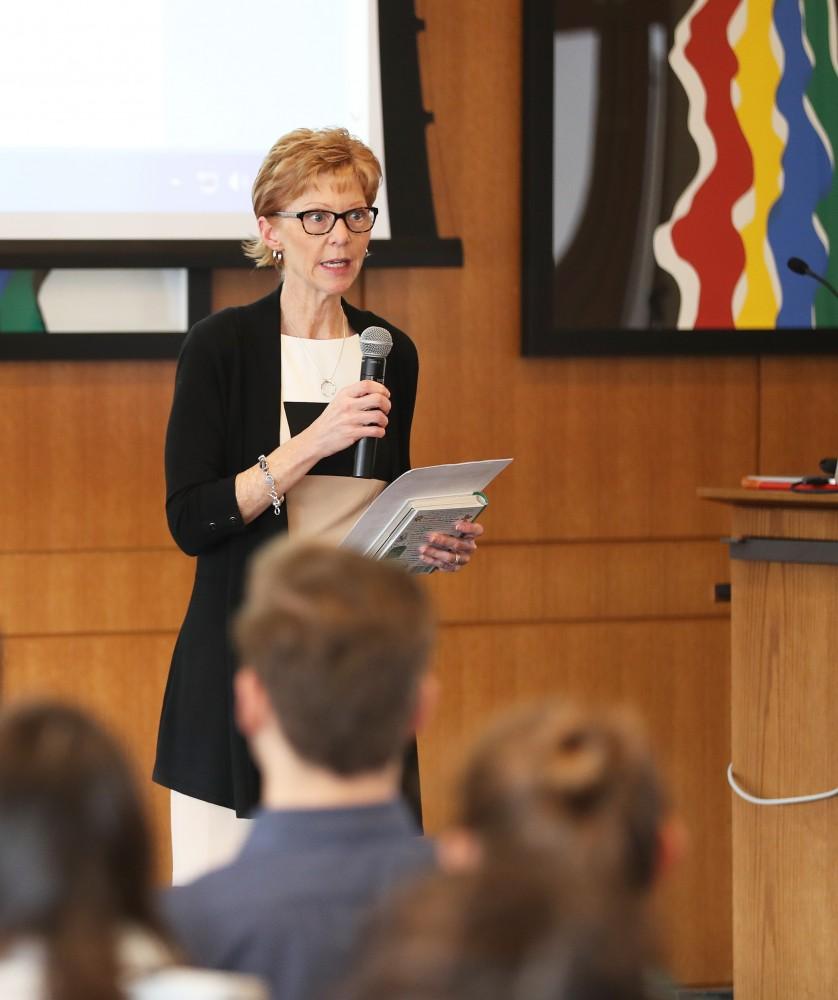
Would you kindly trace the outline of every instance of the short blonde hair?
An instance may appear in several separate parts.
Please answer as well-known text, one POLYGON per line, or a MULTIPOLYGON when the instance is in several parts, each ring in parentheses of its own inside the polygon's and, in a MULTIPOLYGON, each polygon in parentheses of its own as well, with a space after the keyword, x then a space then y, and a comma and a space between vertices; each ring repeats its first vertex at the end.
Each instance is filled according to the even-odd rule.
MULTIPOLYGON (((276 141, 263 161, 252 187, 252 203, 256 218, 284 210, 287 203, 297 197, 321 175, 339 175, 358 181, 368 205, 373 205, 382 179, 381 165, 372 150, 344 128, 324 128, 316 130, 301 128, 286 134, 276 141)), ((259 236, 243 242, 244 254, 255 261, 257 267, 268 267, 274 264, 272 252, 259 236)))

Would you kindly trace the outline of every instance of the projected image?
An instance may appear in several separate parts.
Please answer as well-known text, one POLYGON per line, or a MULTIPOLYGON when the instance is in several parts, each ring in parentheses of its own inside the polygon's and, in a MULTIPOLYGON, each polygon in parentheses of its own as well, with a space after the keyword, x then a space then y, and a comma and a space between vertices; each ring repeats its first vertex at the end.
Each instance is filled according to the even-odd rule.
MULTIPOLYGON (((0 239, 239 239, 253 231, 248 192, 263 155, 278 136, 296 127, 344 124, 384 158, 378 55, 377 4, 372 0, 250 0, 244 8, 207 0, 154 0, 122 4, 107 0, 49 1, 44 4, 16 4, 11 20, 6 16, 0 63, 0 91, 16 97, 0 106, 0 239)), ((386 199, 382 200, 376 237, 390 234, 386 199)))
MULTIPOLYGON (((251 182, 275 139, 297 127, 345 126, 373 149, 385 169, 368 267, 461 266, 463 249, 457 235, 438 235, 427 148, 434 113, 423 103, 417 35, 425 29, 412 0, 253 0, 238 9, 221 0, 152 0, 139 4, 94 0, 44 0, 37 4, 16 3, 5 10, 0 43, 0 91, 15 98, 0 102, 0 267, 5 268, 0 357, 25 356, 26 345, 13 346, 13 335, 40 332, 98 336, 85 355, 108 350, 108 333, 180 334, 209 309, 212 269, 253 266, 242 254, 241 242, 258 231, 251 207, 251 182)), ((168 346, 139 345, 135 356, 177 354, 175 338, 168 346)), ((63 346, 39 347, 39 358, 54 350, 70 357, 74 338, 62 337, 63 346)), ((127 339, 113 349, 125 357, 127 339)))

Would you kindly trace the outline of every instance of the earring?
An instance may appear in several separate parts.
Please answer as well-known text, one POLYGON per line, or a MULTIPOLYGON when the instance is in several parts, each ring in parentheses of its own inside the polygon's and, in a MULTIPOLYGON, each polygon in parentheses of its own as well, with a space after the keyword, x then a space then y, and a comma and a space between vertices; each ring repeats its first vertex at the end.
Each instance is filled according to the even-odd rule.
POLYGON ((364 256, 365 259, 372 255, 371 254, 373 252, 366 248, 364 256))
POLYGON ((283 260, 283 251, 279 249, 274 249, 272 252, 272 256, 275 264, 280 265, 283 260))

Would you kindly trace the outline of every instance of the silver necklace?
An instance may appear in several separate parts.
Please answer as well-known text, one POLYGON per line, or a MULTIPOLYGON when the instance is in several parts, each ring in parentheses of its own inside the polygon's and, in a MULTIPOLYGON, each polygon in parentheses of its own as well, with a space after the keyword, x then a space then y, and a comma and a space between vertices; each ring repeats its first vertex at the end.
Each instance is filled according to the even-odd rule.
MULTIPOLYGON (((348 332, 347 322, 345 314, 343 314, 343 335, 341 339, 341 345, 336 364, 330 376, 324 378, 313 359, 308 351, 303 351, 316 375, 321 379, 320 384, 320 390, 323 397, 330 400, 335 396, 337 389, 335 381, 335 377, 340 365, 348 332)), ((286 320, 286 326, 290 326, 286 320)))

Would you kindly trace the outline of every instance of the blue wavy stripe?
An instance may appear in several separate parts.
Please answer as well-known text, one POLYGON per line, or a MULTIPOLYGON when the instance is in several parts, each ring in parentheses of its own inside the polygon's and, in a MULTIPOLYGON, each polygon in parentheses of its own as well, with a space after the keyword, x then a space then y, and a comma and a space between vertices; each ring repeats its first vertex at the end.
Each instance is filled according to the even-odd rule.
POLYGON ((13 272, 10 270, 4 270, 0 269, 0 297, 4 291, 6 286, 9 282, 11 278, 13 272))
POLYGON ((789 256, 803 257, 813 270, 823 273, 827 265, 827 254, 815 231, 813 220, 818 203, 831 188, 832 170, 828 153, 804 110, 803 98, 814 70, 803 44, 803 26, 798 0, 776 0, 773 15, 776 29, 784 51, 784 71, 776 94, 776 106, 788 124, 788 138, 782 160, 784 176, 782 193, 769 213, 768 240, 776 262, 781 289, 781 305, 777 318, 777 327, 812 327, 813 309, 817 285, 789 271, 785 265, 789 256))

